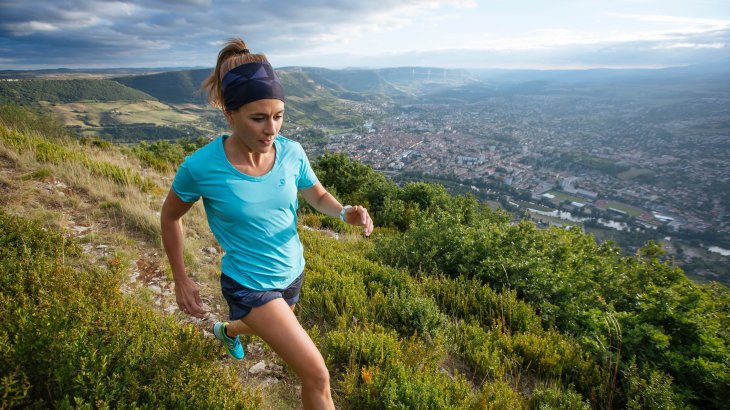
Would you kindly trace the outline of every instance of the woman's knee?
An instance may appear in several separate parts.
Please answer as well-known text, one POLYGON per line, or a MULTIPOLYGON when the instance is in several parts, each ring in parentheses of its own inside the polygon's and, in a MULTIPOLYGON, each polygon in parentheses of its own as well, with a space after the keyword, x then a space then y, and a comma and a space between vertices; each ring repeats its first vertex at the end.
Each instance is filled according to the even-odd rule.
POLYGON ((300 376, 303 385, 310 389, 323 390, 329 389, 330 385, 330 377, 329 372, 324 363, 318 364, 320 365, 309 367, 305 373, 300 376))

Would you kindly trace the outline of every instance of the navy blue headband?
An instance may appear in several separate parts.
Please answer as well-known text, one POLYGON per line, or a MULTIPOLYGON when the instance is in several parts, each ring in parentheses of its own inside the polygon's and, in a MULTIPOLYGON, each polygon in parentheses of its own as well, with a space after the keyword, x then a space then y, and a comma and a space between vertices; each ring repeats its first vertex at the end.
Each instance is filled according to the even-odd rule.
POLYGON ((267 63, 253 62, 236 67, 225 74, 222 81, 223 99, 225 108, 229 111, 234 110, 247 103, 263 99, 278 99, 284 102, 284 95, 283 88, 271 65, 267 63))

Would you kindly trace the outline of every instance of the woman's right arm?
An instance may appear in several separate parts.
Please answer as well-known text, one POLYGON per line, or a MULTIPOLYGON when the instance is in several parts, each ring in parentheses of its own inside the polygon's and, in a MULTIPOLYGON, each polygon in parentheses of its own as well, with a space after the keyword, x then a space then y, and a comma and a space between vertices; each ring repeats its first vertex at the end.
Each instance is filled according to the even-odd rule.
POLYGON ((162 242, 170 264, 175 284, 176 301, 182 311, 197 317, 201 317, 205 315, 199 293, 198 285, 186 274, 183 257, 184 239, 182 228, 181 218, 191 208, 194 203, 188 203, 181 200, 171 189, 162 207, 161 214, 161 228, 162 242))

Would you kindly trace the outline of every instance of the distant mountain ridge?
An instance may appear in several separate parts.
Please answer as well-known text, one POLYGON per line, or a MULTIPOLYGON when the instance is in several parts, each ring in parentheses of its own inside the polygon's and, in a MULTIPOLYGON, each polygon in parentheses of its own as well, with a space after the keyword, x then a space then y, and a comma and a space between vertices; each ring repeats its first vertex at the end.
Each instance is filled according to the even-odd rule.
MULTIPOLYGON (((344 69, 340 70, 312 67, 284 67, 277 70, 283 83, 287 96, 304 98, 316 96, 324 98, 339 98, 356 101, 373 100, 388 100, 413 98, 431 90, 436 84, 441 87, 468 84, 478 80, 466 70, 458 69, 442 69, 423 67, 409 67, 378 69, 344 69)), ((174 103, 205 103, 205 96, 200 90, 200 86, 210 73, 211 69, 171 71, 161 73, 126 76, 113 79, 129 87, 140 90, 165 102, 174 103)))
MULTIPOLYGON (((597 84, 630 86, 644 83, 709 82, 724 84, 730 76, 728 65, 721 63, 659 69, 599 69, 577 70, 475 69, 449 69, 429 67, 359 68, 336 69, 290 66, 277 68, 288 97, 293 97, 294 108, 305 99, 310 103, 314 99, 332 104, 338 99, 360 102, 422 102, 434 99, 442 101, 470 101, 494 95, 520 93, 553 93, 555 86, 559 91, 565 84, 576 85, 597 84)), ((147 97, 121 88, 111 89, 108 83, 86 83, 82 81, 104 81, 99 79, 81 80, 53 80, 58 81, 80 81, 72 84, 85 90, 78 93, 44 89, 39 94, 17 91, 18 86, 4 84, 2 95, 10 99, 36 99, 66 102, 73 98, 96 99, 104 101, 114 98, 110 93, 118 92, 122 99, 155 98, 163 102, 175 104, 188 103, 206 103, 206 94, 199 88, 213 68, 177 70, 150 73, 151 69, 121 69, 87 70, 89 74, 109 76, 119 84, 143 92, 147 97), (99 92, 89 92, 95 87, 99 88, 99 92)), ((73 73, 79 75, 83 71, 64 69, 30 71, 0 71, 0 77, 23 78, 35 74, 38 79, 51 74, 73 73)), ((70 84, 56 83, 55 88, 70 84)), ((41 87, 33 83, 33 88, 41 87)))

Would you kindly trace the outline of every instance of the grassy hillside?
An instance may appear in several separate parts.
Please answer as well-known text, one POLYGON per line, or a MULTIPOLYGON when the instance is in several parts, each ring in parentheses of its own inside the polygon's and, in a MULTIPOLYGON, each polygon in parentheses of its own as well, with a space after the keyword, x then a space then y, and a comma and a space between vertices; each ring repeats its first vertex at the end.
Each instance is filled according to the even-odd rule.
MULTIPOLYGON (((438 184, 412 183, 399 187, 364 166, 337 154, 313 161, 320 179, 345 202, 367 204, 378 225, 372 238, 363 239, 354 228, 302 208, 300 234, 306 250, 306 277, 297 314, 322 352, 330 369, 337 408, 550 408, 573 409, 723 408, 729 379, 730 293, 722 286, 697 286, 661 258, 659 249, 650 244, 636 257, 625 257, 609 245, 598 246, 590 235, 557 229, 539 230, 531 223, 511 224, 507 216, 488 210, 469 197, 452 197, 438 184)), ((0 324, 1 407, 140 406, 187 408, 214 407, 296 408, 298 380, 256 337, 245 337, 247 360, 233 363, 207 333, 212 322, 227 315, 219 289, 219 251, 207 227, 200 203, 185 217, 186 264, 201 287, 201 295, 210 313, 203 321, 195 321, 176 310, 166 261, 159 247, 157 214, 174 168, 195 143, 175 148, 167 144, 142 145, 131 151, 94 139, 83 143, 68 138, 46 119, 13 107, 1 107, 0 114, 0 183, 1 197, 0 324), (263 361, 267 372, 256 377, 248 370, 263 361)))
POLYGON ((117 101, 121 100, 132 101, 141 101, 155 99, 144 92, 127 87, 117 82, 109 80, 93 79, 95 80, 34 80, 0 81, 0 102, 13 102, 23 104, 40 101, 57 102, 97 101, 117 101))

